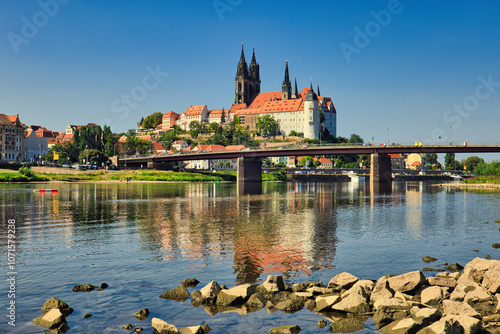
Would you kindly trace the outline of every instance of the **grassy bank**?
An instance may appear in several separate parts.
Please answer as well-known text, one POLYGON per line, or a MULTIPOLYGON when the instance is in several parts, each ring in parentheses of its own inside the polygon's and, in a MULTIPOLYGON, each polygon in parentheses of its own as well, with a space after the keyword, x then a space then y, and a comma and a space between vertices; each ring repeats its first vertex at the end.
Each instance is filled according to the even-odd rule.
POLYGON ((478 176, 468 179, 462 181, 461 183, 466 184, 500 184, 500 176, 490 175, 486 175, 488 176, 478 176))

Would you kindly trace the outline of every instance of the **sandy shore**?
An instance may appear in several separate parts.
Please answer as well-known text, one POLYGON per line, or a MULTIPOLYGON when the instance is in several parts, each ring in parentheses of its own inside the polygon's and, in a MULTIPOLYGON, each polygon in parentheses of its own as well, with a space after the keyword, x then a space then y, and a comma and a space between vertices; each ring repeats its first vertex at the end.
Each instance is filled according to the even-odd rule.
POLYGON ((500 189, 500 184, 482 183, 473 184, 459 183, 447 183, 445 184, 437 184, 437 186, 444 187, 464 188, 475 189, 500 189))

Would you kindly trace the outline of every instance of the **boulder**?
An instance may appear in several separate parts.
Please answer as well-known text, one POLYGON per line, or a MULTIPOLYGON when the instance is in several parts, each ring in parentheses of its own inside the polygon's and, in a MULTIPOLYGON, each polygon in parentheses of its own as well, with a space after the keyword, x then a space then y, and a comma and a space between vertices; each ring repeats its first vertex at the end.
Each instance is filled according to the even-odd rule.
POLYGON ((372 281, 368 280, 363 280, 355 283, 351 288, 344 292, 341 296, 341 298, 345 298, 351 294, 356 293, 362 295, 368 299, 369 299, 372 291, 375 285, 376 284, 372 281))
POLYGON ((90 284, 84 284, 80 285, 75 285, 72 289, 72 291, 77 292, 83 291, 86 292, 90 292, 97 288, 97 286, 94 286, 90 284))
POLYGON ((159 298, 172 300, 179 301, 186 301, 189 297, 190 296, 186 286, 182 285, 177 286, 177 287, 167 291, 163 293, 159 296, 159 298))
POLYGON ((484 275, 483 279, 482 284, 489 292, 494 294, 500 292, 500 261, 495 260, 491 260, 489 268, 484 275))
POLYGON ((313 294, 310 292, 294 292, 294 295, 307 299, 309 299, 314 298, 313 294))
POLYGON ((198 285, 199 281, 197 279, 193 278, 187 278, 182 281, 181 284, 186 287, 196 287, 198 285))
POLYGON ((408 334, 417 333, 418 330, 422 328, 421 324, 420 324, 413 319, 409 318, 405 318, 400 320, 395 321, 380 329, 379 328, 379 332, 383 334, 408 334))
POLYGON ((455 301, 449 300, 443 300, 443 314, 446 316, 450 315, 454 315, 467 316, 476 318, 481 319, 481 316, 468 304, 464 302, 455 301))
POLYGON ((475 289, 472 290, 467 292, 464 298, 464 302, 471 304, 472 303, 491 301, 492 299, 491 295, 488 292, 484 287, 477 285, 476 285, 475 289))
POLYGON ((481 283, 486 272, 489 268, 492 260, 488 260, 476 257, 476 258, 469 262, 465 267, 460 277, 457 281, 458 285, 459 284, 481 283))
POLYGON ((70 307, 64 302, 54 297, 53 297, 49 299, 43 304, 42 309, 43 314, 45 314, 54 308, 59 309, 65 318, 70 315, 73 311, 74 310, 70 307))
POLYGON ((324 319, 320 319, 317 324, 317 325, 319 328, 323 328, 327 326, 328 324, 324 319))
POLYGON ((211 281, 211 282, 201 289, 200 291, 203 298, 204 302, 210 303, 215 302, 216 299, 218 294, 221 290, 221 288, 217 282, 215 281, 211 281))
POLYGON ((206 324, 204 325, 196 326, 192 326, 184 328, 183 327, 180 331, 180 334, 205 334, 210 332, 211 330, 211 328, 207 325, 206 324))
POLYGON ((380 309, 376 310, 372 317, 372 319, 375 323, 377 328, 379 329, 384 327, 396 321, 401 320, 407 318, 409 312, 406 310, 402 309, 396 310, 398 309, 390 310, 392 309, 381 310, 383 309, 380 309))
POLYGON ((152 324, 153 332, 156 334, 179 334, 179 332, 177 328, 173 325, 166 322, 158 318, 152 318, 152 324))
POLYGON ((479 285, 475 283, 459 283, 461 284, 457 284, 457 285, 453 291, 450 296, 450 300, 457 301, 463 301, 467 293, 468 292, 473 290, 480 286, 479 285))
POLYGON ((57 308, 53 308, 43 315, 34 319, 33 318, 33 322, 38 325, 45 327, 47 329, 51 329, 56 330, 60 332, 66 332, 69 328, 65 319, 61 311, 57 308))
POLYGON ((230 289, 220 291, 217 296, 217 305, 226 306, 232 306, 239 305, 245 303, 250 296, 256 291, 256 286, 251 284, 245 284, 237 286, 230 289))
POLYGON ((253 293, 249 298, 246 303, 247 307, 255 309, 259 309, 263 308, 266 304, 267 300, 266 299, 262 294, 258 293, 253 293))
POLYGON ((360 319, 356 317, 346 317, 335 321, 331 323, 329 328, 331 333, 349 333, 359 331, 365 329, 365 324, 364 326, 365 319, 360 319))
POLYGON ((349 289, 360 279, 346 272, 342 272, 331 279, 328 285, 329 288, 333 288, 334 290, 339 291, 343 289, 349 289))
POLYGON ((384 276, 380 278, 379 278, 372 291, 370 297, 370 303, 374 303, 378 300, 388 299, 393 297, 394 295, 394 290, 392 290, 389 286, 388 279, 384 276))
POLYGON ((316 309, 316 304, 315 300, 309 299, 304 303, 304 306, 310 311, 312 311, 316 309))
POLYGON ((457 281, 453 278, 449 277, 428 277, 427 280, 428 284, 432 286, 448 287, 453 288, 457 285, 457 281))
POLYGON ((339 302, 330 307, 334 310, 356 314, 361 314, 366 313, 370 311, 370 307, 368 303, 368 296, 362 293, 350 293, 347 297, 343 299, 339 302))
POLYGON ((453 316, 447 316, 434 323, 418 332, 418 334, 459 334, 471 334, 480 333, 483 329, 482 324, 480 320, 472 317, 452 315, 453 316))
POLYGON ((420 287, 426 283, 426 279, 422 271, 416 271, 388 278, 389 287, 394 291, 407 292, 412 291, 420 287))
POLYGON ((388 310, 392 311, 397 310, 408 310, 410 309, 410 305, 406 302, 401 301, 400 299, 394 298, 390 298, 388 299, 382 299, 378 300, 374 303, 373 308, 376 310, 388 311, 388 310))
POLYGON ((150 312, 149 311, 147 308, 144 308, 135 313, 134 316, 135 317, 139 320, 143 321, 147 319, 148 317, 150 312))
POLYGON ((283 277, 279 275, 269 275, 264 283, 262 284, 265 289, 269 292, 275 292, 284 291, 285 289, 284 280, 283 282, 283 277))
POLYGON ((292 313, 296 312, 300 310, 304 307, 304 304, 306 299, 305 298, 292 295, 292 298, 278 303, 275 306, 275 308, 284 312, 288 313, 292 313))
POLYGON ((137 327, 139 326, 136 327, 133 329, 134 333, 142 333, 143 329, 142 327, 137 327))
POLYGON ((422 258, 423 262, 428 263, 437 261, 438 259, 435 258, 430 256, 425 256, 422 258))
POLYGON ((454 278, 456 281, 461 276, 460 272, 454 272, 450 273, 446 272, 441 272, 434 275, 437 277, 443 277, 454 278))
POLYGON ((320 311, 331 308, 332 305, 340 301, 341 299, 339 295, 329 295, 327 296, 319 296, 315 299, 316 307, 316 311, 320 311))
POLYGON ((465 268, 461 265, 457 263, 453 263, 448 265, 447 266, 446 264, 445 269, 450 271, 452 272, 456 272, 460 271, 465 268))
POLYGON ((331 288, 314 286, 306 289, 306 291, 312 293, 313 295, 317 295, 328 294, 334 293, 334 289, 331 288))
POLYGON ((438 320, 441 316, 441 314, 439 310, 433 308, 429 308, 425 307, 425 308, 420 309, 413 315, 413 319, 420 323, 424 326, 426 326, 438 320))
POLYGON ((271 334, 295 334, 300 333, 301 329, 298 325, 283 325, 285 326, 280 326, 271 328, 270 331, 271 334))
POLYGON ((425 288, 421 293, 421 302, 424 304, 431 305, 435 305, 439 304, 442 300, 448 296, 447 288, 445 288, 437 286, 430 286, 432 287, 425 288))

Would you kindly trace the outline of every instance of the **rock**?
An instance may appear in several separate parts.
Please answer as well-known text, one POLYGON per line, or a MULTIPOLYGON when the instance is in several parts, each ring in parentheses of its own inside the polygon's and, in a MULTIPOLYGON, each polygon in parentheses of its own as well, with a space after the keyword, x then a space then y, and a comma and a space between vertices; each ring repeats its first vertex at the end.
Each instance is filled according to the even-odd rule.
POLYGON ((478 285, 475 289, 472 290, 467 292, 464 298, 464 302, 471 304, 471 303, 475 303, 488 301, 492 300, 492 297, 484 287, 478 285))
POLYGON ((264 307, 265 307, 267 301, 265 297, 262 294, 258 293, 253 293, 249 298, 246 303, 247 307, 255 309, 260 309, 264 307))
POLYGON ((389 286, 387 279, 384 275, 383 277, 379 278, 379 279, 375 285, 371 293, 370 299, 370 303, 372 303, 372 304, 378 300, 392 298, 394 295, 394 290, 392 290, 389 286))
POLYGON ((485 259, 491 259, 491 256, 487 254, 485 255, 485 259))
POLYGON ((217 296, 217 300, 216 301, 217 305, 226 306, 233 306, 243 304, 256 290, 256 286, 251 284, 244 284, 242 285, 236 286, 230 289, 225 290, 221 290, 217 296))
POLYGON ((499 249, 500 247, 500 243, 495 243, 491 245, 493 246, 492 247, 496 249, 499 249))
POLYGON ((139 320, 143 321, 147 319, 149 315, 150 312, 149 311, 147 308, 145 308, 138 311, 139 312, 134 313, 134 317, 135 317, 139 320))
POLYGON ((89 313, 86 313, 83 317, 87 319, 88 318, 92 317, 93 315, 89 313))
POLYGON ((75 285, 72 289, 72 291, 77 292, 83 291, 86 292, 90 292, 97 288, 97 287, 90 284, 83 284, 81 285, 75 285))
POLYGON ((485 273, 483 279, 482 284, 489 292, 494 294, 500 292, 500 261, 496 260, 490 260, 490 265, 488 269, 485 273))
POLYGON ((441 314, 439 310, 433 308, 429 308, 425 307, 426 308, 419 309, 413 316, 414 319, 425 326, 438 320, 441 316, 441 314))
POLYGON ((464 267, 457 263, 453 263, 446 266, 445 265, 445 269, 450 271, 453 272, 461 271, 464 267))
POLYGON ((330 309, 332 305, 340 301, 341 299, 339 295, 331 295, 327 296, 318 296, 315 300, 316 307, 316 311, 321 311, 326 309, 330 309))
POLYGON ((315 300, 310 299, 308 300, 304 303, 304 306, 310 311, 312 311, 316 309, 316 304, 315 300))
POLYGON ((423 262, 428 263, 437 261, 439 259, 429 256, 425 256, 422 258, 423 262))
POLYGON ((295 334, 300 333, 301 329, 298 325, 283 325, 285 326, 280 326, 271 328, 270 331, 271 334, 295 334))
POLYGON ((312 293, 310 292, 294 292, 294 296, 295 295, 299 297, 302 297, 306 299, 309 299, 314 297, 312 293))
POLYGON ((444 272, 445 270, 446 269, 438 268, 425 267, 421 269, 423 270, 421 271, 429 271, 444 272))
POLYGON ((445 277, 452 278, 456 280, 461 276, 460 272, 454 272, 450 273, 446 272, 440 272, 442 273, 438 273, 434 276, 439 277, 445 277))
POLYGON ((500 322, 500 314, 492 314, 494 315, 490 315, 482 317, 482 321, 485 322, 500 322))
POLYGON ((309 284, 307 283, 297 283, 299 284, 294 284, 292 287, 292 291, 295 292, 304 292, 309 288, 309 284))
POLYGON ((179 334, 179 332, 177 328, 173 325, 166 322, 158 318, 152 318, 152 325, 154 333, 161 334, 179 334))
POLYGON ((373 281, 369 280, 363 280, 356 282, 350 289, 344 292, 341 296, 341 298, 345 298, 349 295, 353 293, 356 293, 362 295, 368 299, 370 296, 375 284, 373 281))
POLYGON ((292 313, 296 312, 300 310, 304 307, 305 299, 305 298, 300 297, 293 295, 292 294, 292 298, 278 303, 275 306, 275 308, 284 312, 288 313, 292 313))
POLYGON ((366 313, 370 311, 370 307, 368 303, 368 296, 361 293, 350 293, 347 297, 343 299, 339 302, 330 307, 334 310, 356 314, 362 314, 366 313))
POLYGON ((448 293, 446 288, 441 287, 437 286, 430 286, 432 287, 425 288, 421 293, 421 301, 423 304, 432 305, 436 305, 440 303, 443 299, 447 297, 448 293))
POLYGON ((285 289, 284 280, 283 282, 283 277, 278 275, 269 275, 264 283, 262 284, 265 289, 269 292, 275 292, 284 291, 285 289))
POLYGON ((325 287, 321 287, 313 286, 315 287, 310 287, 306 289, 306 291, 312 293, 313 295, 317 295, 328 294, 334 293, 334 289, 325 287))
POLYGON ((141 333, 143 330, 143 328, 141 327, 136 327, 133 329, 134 333, 141 333))
POLYGON ((388 278, 389 287, 394 291, 407 292, 412 291, 418 288, 423 285, 427 281, 422 271, 415 271, 404 274, 388 278))
POLYGON ((45 327, 47 329, 52 329, 57 330, 64 333, 69 329, 69 327, 61 311, 56 308, 54 308, 49 311, 43 315, 34 319, 33 318, 33 322, 38 325, 45 327))
POLYGON ((385 310, 379 309, 373 314, 372 319, 375 323, 377 328, 382 328, 396 321, 404 319, 408 316, 408 311, 403 309, 397 310, 385 310))
POLYGON ((457 281, 458 284, 462 284, 475 283, 479 284, 481 283, 486 272, 490 266, 490 261, 485 259, 480 258, 476 258, 466 264, 462 274, 457 281))
POLYGON ((476 318, 481 319, 481 316, 468 304, 463 302, 448 300, 443 300, 443 314, 446 316, 450 315, 454 315, 467 316, 476 318))
POLYGON ((201 293, 202 292, 198 290, 194 290, 191 294, 191 302, 194 307, 197 307, 201 305, 204 301, 204 299, 201 293))
POLYGON ((187 327, 180 330, 180 334, 205 334, 210 332, 211 330, 211 329, 208 325, 204 324, 206 325, 195 326, 187 327))
POLYGON ((182 281, 181 284, 182 285, 186 287, 196 287, 199 283, 199 281, 197 279, 193 278, 187 278, 182 281))
POLYGON ((343 289, 348 289, 352 287, 359 279, 351 274, 350 274, 346 272, 342 272, 331 279, 328 285, 329 288, 333 288, 334 290, 339 291, 343 289))
POLYGON ((457 301, 463 301, 467 293, 468 292, 473 290, 477 287, 479 287, 479 285, 475 283, 468 283, 470 284, 460 283, 462 284, 457 284, 457 285, 453 291, 450 296, 450 300, 457 301))
POLYGON ((134 327, 130 324, 126 324, 121 327, 126 330, 130 330, 134 327))
POLYGON ((346 317, 331 323, 329 328, 331 333, 349 333, 359 331, 363 329, 365 329, 364 322, 364 321, 356 317, 346 317))
POLYGON ((45 302, 42 307, 42 313, 45 314, 54 308, 59 309, 65 318, 70 315, 73 311, 74 310, 70 307, 64 302, 54 297, 52 297, 45 302))
POLYGON ((104 290, 105 289, 106 289, 110 286, 106 283, 102 283, 100 287, 100 288, 104 290))
POLYGON ((408 310, 410 309, 410 305, 406 302, 404 302, 399 299, 395 298, 390 298, 388 299, 382 299, 378 300, 374 303, 373 308, 376 310, 388 311, 401 310, 408 310))
POLYGON ((379 328, 379 332, 383 334, 406 334, 417 333, 418 330, 422 328, 421 324, 420 324, 413 319, 409 318, 399 320, 395 321, 380 329, 379 328))
POLYGON ((448 287, 453 288, 457 285, 457 281, 453 278, 445 277, 428 277, 427 280, 428 284, 432 286, 448 287))
POLYGON ((324 320, 322 319, 318 321, 317 325, 319 328, 323 328, 327 326, 327 322, 324 320))
POLYGON ((418 334, 456 334, 454 333, 473 334, 482 331, 482 325, 481 321, 475 318, 464 316, 458 316, 455 315, 451 316, 447 316, 427 327, 418 332, 418 334))
POLYGON ((185 301, 190 297, 189 293, 187 289, 184 285, 180 285, 175 288, 167 291, 163 293, 159 296, 159 298, 172 300, 179 301, 185 301))
POLYGON ((200 291, 202 295, 204 302, 209 303, 214 303, 216 299, 218 294, 221 290, 221 288, 217 282, 215 281, 211 281, 211 282, 201 289, 200 291))
POLYGON ((497 306, 496 304, 496 307, 495 312, 498 313, 500 313, 500 294, 496 294, 495 297, 497 306))

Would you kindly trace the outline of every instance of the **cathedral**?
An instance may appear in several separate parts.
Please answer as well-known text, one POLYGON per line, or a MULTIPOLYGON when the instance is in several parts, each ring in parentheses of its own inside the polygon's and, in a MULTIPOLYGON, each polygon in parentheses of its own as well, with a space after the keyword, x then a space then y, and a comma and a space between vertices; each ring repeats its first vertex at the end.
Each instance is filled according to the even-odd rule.
POLYGON ((229 110, 209 110, 207 105, 191 106, 184 112, 179 115, 172 111, 164 114, 162 127, 163 131, 170 129, 174 125, 179 126, 184 130, 188 129, 190 122, 195 121, 209 123, 215 122, 221 123, 223 114, 226 121, 233 120, 235 116, 239 117, 241 125, 250 130, 255 130, 258 118, 267 115, 273 116, 279 125, 278 134, 288 135, 293 131, 297 133, 303 133, 305 138, 314 139, 320 139, 320 130, 336 137, 336 111, 331 98, 321 96, 318 85, 317 92, 313 91, 312 82, 310 86, 298 91, 296 77, 293 92, 289 74, 288 61, 285 65, 285 71, 281 91, 261 92, 260 68, 256 60, 254 48, 249 67, 246 62, 243 45, 237 68, 235 82, 235 93, 234 102, 229 110))
POLYGON ((250 129, 255 129, 257 118, 266 115, 271 115, 278 122, 280 134, 287 135, 291 132, 303 133, 305 138, 314 139, 320 137, 320 129, 327 130, 329 134, 336 136, 336 111, 331 98, 321 96, 318 88, 317 93, 313 91, 312 82, 310 87, 298 91, 296 78, 293 92, 289 74, 288 61, 285 65, 285 71, 281 91, 265 92, 260 91, 261 83, 259 69, 254 49, 250 66, 246 63, 243 46, 237 68, 235 82, 235 99, 230 111, 231 116, 238 116, 241 125, 250 129))

